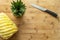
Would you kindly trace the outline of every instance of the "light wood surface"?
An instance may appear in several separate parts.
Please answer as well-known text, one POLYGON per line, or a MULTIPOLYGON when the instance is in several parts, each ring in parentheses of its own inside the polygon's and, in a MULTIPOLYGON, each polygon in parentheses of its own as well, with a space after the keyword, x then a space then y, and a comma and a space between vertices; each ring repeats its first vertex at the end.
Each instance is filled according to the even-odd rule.
MULTIPOLYGON (((18 28, 19 29, 17 33, 12 36, 9 40, 60 40, 60 24, 58 20, 50 15, 37 9, 32 7, 30 4, 30 3, 34 3, 40 6, 44 7, 57 13, 59 18, 60 18, 60 0, 21 0, 25 3, 26 7, 26 11, 23 17, 22 18, 18 18, 14 17, 12 13, 10 8, 12 8, 10 6, 12 5, 10 4, 12 0, 0 0, 0 12, 4 12, 5 13, 9 16, 12 21, 14 21, 18 28)), ((1 37, 0 40, 2 40, 1 37)))

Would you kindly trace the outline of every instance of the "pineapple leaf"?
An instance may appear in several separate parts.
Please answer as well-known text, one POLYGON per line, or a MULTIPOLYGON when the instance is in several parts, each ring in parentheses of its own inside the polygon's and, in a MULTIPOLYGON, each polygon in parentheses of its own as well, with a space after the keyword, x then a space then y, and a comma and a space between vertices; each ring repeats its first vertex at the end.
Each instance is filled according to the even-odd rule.
POLYGON ((18 17, 23 16, 23 15, 25 12, 26 8, 24 7, 26 7, 24 3, 23 5, 23 2, 20 0, 15 1, 11 2, 11 9, 14 15, 14 16, 18 17))

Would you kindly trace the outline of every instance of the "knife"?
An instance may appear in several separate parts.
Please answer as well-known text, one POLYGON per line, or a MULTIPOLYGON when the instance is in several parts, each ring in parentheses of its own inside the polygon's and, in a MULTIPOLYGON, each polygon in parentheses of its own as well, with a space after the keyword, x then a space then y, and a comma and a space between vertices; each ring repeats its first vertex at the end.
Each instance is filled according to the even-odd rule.
POLYGON ((54 12, 45 8, 42 7, 35 4, 30 3, 32 4, 30 5, 42 11, 47 13, 56 18, 59 16, 54 12))

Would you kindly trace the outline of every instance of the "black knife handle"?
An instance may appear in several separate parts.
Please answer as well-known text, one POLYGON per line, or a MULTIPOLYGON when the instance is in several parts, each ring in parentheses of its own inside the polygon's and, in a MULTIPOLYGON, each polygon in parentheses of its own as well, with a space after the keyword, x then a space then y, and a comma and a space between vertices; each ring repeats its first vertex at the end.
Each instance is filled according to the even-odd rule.
POLYGON ((56 18, 57 18, 58 15, 56 13, 49 10, 45 10, 45 12, 46 12, 56 18))

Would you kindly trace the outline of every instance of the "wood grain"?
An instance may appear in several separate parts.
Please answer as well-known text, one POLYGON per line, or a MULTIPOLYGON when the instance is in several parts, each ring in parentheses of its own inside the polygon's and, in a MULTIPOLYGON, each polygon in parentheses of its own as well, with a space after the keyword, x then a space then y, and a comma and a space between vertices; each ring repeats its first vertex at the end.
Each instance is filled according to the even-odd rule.
MULTIPOLYGON (((10 5, 11 6, 10 2, 11 4, 12 0, 0 0, 0 12, 4 12, 5 13, 9 16, 11 20, 15 22, 15 23, 19 29, 20 30, 9 39, 10 40, 60 40, 60 22, 56 19, 50 15, 37 9, 33 8, 30 4, 30 3, 34 3, 40 6, 44 7, 57 13, 59 18, 60 18, 60 0, 21 0, 25 3, 26 7, 26 11, 23 17, 22 18, 18 18, 14 17, 12 13, 10 7, 11 9, 10 5)), ((0 40, 2 40, 1 38, 0 40)))

